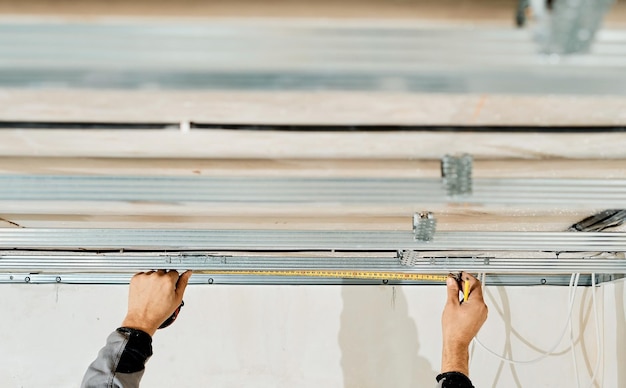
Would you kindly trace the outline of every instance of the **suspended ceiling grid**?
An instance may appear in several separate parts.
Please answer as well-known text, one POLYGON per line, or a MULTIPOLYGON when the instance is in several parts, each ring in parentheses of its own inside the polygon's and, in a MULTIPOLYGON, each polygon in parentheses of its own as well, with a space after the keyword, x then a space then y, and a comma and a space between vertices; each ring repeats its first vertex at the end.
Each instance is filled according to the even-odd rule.
MULTIPOLYGON (((129 23, 122 30, 143 39, 147 31, 156 34, 178 32, 195 39, 226 31, 225 63, 251 46, 238 45, 261 31, 283 43, 265 51, 265 61, 243 62, 236 72, 246 82, 231 84, 225 92, 223 82, 233 82, 209 55, 194 63, 183 56, 171 57, 170 68, 193 77, 172 78, 152 65, 165 63, 166 49, 147 62, 155 48, 131 51, 122 57, 135 63, 124 63, 117 69, 107 62, 115 57, 104 39, 93 54, 86 55, 67 71, 71 56, 61 55, 42 61, 25 51, 16 51, 3 65, 0 118, 0 166, 4 179, 62 176, 125 177, 195 177, 198 181, 216 176, 274 180, 319 179, 439 179, 439 158, 448 153, 470 152, 475 158, 474 179, 599 179, 599 187, 624 180, 624 123, 623 68, 619 53, 620 30, 603 35, 594 53, 555 64, 534 54, 531 43, 523 32, 444 28, 365 26, 283 26, 228 21, 203 25, 152 24, 142 30, 129 23), (429 63, 427 50, 392 56, 359 74, 350 75, 360 62, 343 63, 326 45, 354 35, 346 44, 356 44, 357 55, 379 56, 379 50, 368 51, 368 33, 386 31, 393 39, 379 44, 402 41, 399 53, 424 42, 431 49, 443 40, 475 37, 476 46, 435 58, 429 63), (219 129, 230 124, 301 124, 370 125, 369 131, 295 131, 219 129), (450 128, 459 125, 577 126, 576 131, 543 129, 516 131, 506 128, 488 131, 450 128), (305 56, 290 63, 286 44, 294 37, 312 42, 305 56), (514 40, 525 52, 521 57, 500 56, 499 40, 508 47, 514 40), (448 128, 376 130, 376 125, 410 125, 439 124, 448 128), (269 71, 285 74, 285 66, 296 66, 288 79, 267 76, 269 71), (343 68, 349 72, 332 80, 323 74, 343 68), (480 52, 490 46, 497 57, 487 62, 480 52), (436 67, 446 82, 429 83, 436 67), (90 123, 117 124, 116 129, 86 125, 90 123), (135 127, 151 123, 164 124, 148 129, 135 127), (497 37, 487 46, 480 46, 486 37, 497 37), (126 70, 133 67, 150 80, 126 70), (196 91, 197 77, 201 79, 199 87, 213 91, 196 91), (334 38, 319 41, 326 33, 334 38), (310 61, 317 55, 325 61, 310 61), (148 85, 156 90, 140 90, 148 85)), ((469 231, 558 232, 607 205, 598 201, 539 204, 465 202, 446 200, 409 203, 355 203, 347 200, 274 203, 158 200, 135 198, 101 200, 96 196, 81 200, 46 198, 46 187, 31 199, 3 198, 2 227, 46 232, 45 228, 73 227, 97 235, 96 227, 150 229, 192 232, 199 229, 258 230, 330 230, 340 234, 358 230, 410 232, 412 213, 424 210, 434 211, 438 221, 437 232, 465 233, 469 231)), ((41 23, 42 31, 29 29, 27 24, 3 24, 4 29, 25 39, 54 39, 54 33, 82 39, 80 31, 112 28, 110 23, 59 25, 41 23)), ((36 273, 35 269, 0 278, 7 282, 100 282, 127 282, 127 274, 80 278, 81 274, 36 273)), ((563 284, 568 277, 545 269, 545 276, 502 279, 525 284, 563 284)), ((620 274, 621 255, 608 257, 620 268, 611 267, 609 275, 620 274)), ((71 40, 56 39, 59 50, 72 50, 71 40)), ((204 254, 228 249, 200 245, 204 254)), ((520 255, 529 260, 538 250, 532 247, 520 255)), ((77 242, 60 250, 87 249, 77 242)), ((231 279, 235 282, 259 282, 249 277, 231 279)), ((621 244, 604 246, 600 246, 619 253, 621 244)), ((596 252, 579 254, 576 259, 590 259, 596 252)), ((622 203, 619 196, 608 204, 615 208, 622 203)), ((339 257, 349 254, 324 246, 339 257)), ((29 263, 45 266, 40 256, 29 263)), ((386 253, 392 258, 399 246, 386 253)), ((558 244, 546 251, 562 250, 558 244)), ((152 261, 158 250, 149 250, 152 261)), ((29 244, 12 248, 34 248, 29 244)), ((197 281, 218 278, 204 276, 197 281)))

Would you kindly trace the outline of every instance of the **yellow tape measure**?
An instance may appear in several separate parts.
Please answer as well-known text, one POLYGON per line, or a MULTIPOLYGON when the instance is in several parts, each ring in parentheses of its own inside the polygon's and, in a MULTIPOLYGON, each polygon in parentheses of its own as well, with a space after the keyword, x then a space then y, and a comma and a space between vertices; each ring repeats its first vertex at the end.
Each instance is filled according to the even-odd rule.
POLYGON ((210 270, 198 270, 193 273, 217 275, 244 275, 267 276, 304 277, 331 278, 358 279, 389 280, 426 281, 445 282, 448 276, 444 275, 429 274, 409 273, 366 271, 327 270, 210 270))

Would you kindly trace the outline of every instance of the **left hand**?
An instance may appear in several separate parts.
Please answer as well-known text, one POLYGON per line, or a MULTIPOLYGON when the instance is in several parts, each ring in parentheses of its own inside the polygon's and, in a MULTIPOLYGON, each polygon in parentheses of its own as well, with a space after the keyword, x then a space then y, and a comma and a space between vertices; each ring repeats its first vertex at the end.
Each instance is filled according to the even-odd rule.
POLYGON ((174 270, 158 270, 134 275, 130 283, 128 306, 128 312, 121 326, 144 331, 152 336, 163 322, 168 319, 181 304, 185 290, 192 272, 187 271, 180 275, 174 270))

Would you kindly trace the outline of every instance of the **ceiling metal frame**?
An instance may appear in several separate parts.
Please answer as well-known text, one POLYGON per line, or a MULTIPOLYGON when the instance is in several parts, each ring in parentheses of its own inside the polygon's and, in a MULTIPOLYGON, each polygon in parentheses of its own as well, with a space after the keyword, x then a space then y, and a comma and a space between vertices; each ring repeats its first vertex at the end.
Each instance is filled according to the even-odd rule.
POLYGON ((576 273, 626 273, 626 260, 614 256, 604 257, 581 253, 571 257, 562 258, 555 254, 550 258, 547 254, 537 257, 525 252, 517 252, 513 255, 501 255, 500 253, 471 255, 460 252, 433 253, 415 252, 421 256, 406 266, 401 258, 407 251, 399 253, 383 252, 372 255, 353 254, 322 254, 315 252, 295 254, 256 254, 252 252, 234 252, 227 254, 212 252, 175 252, 109 253, 0 251, 0 271, 43 272, 133 272, 160 269, 190 270, 199 271, 242 271, 275 270, 288 271, 292 270, 365 271, 391 272, 396 273, 445 274, 464 269, 473 272, 521 275, 534 274, 558 275, 576 273))
POLYGON ((113 284, 126 283, 133 272, 157 269, 192 270, 201 272, 193 276, 199 284, 433 284, 433 281, 408 281, 380 279, 343 279, 336 277, 269 276, 256 274, 220 274, 220 271, 324 270, 331 271, 376 271, 411 274, 445 274, 462 270, 491 274, 491 284, 544 284, 567 285, 568 273, 597 274, 599 283, 626 275, 626 233, 551 232, 533 233, 509 232, 437 232, 430 241, 419 240, 414 232, 353 231, 206 230, 114 229, 0 229, 0 283, 100 283, 113 284))
POLYGON ((412 231, 337 231, 315 230, 197 230, 129 229, 53 228, 49 229, 25 228, 0 228, 0 249, 28 249, 117 250, 176 251, 180 250, 221 251, 346 251, 365 252, 409 250, 424 251, 455 251, 464 250, 499 251, 595 252, 626 252, 626 233, 616 232, 437 232, 430 241, 417 241, 412 231))
MULTIPOLYGON (((89 229, 0 229, 0 282, 26 282, 117 283, 127 281, 129 273, 154 269, 194 270, 203 272, 201 283, 256 284, 345 284, 368 284, 393 281, 402 284, 423 284, 423 280, 373 279, 349 279, 340 271, 372 271, 408 274, 444 274, 461 270, 506 276, 502 284, 547 284, 547 276, 556 276, 553 284, 567 284, 565 275, 573 273, 599 274, 598 283, 626 274, 626 233, 568 232, 435 232, 436 220, 430 212, 413 217, 413 231, 243 230, 89 229), (329 276, 273 276, 275 271, 337 271, 329 276), (225 270, 237 272, 229 274, 218 273, 225 270), (266 271, 261 274, 241 271, 266 271)), ((132 201, 238 203, 266 204, 379 203, 388 204, 443 203, 560 205, 576 205, 621 206, 626 194, 626 180, 586 179, 472 179, 472 156, 446 156, 442 160, 442 179, 390 178, 177 177, 8 175, 0 176, 0 201, 132 201)))
MULTIPOLYGON (((483 111, 484 95, 540 95, 547 91, 568 95, 624 95, 624 49, 625 31, 602 31, 591 54, 564 58, 539 56, 527 32, 493 27, 380 23, 308 21, 289 22, 234 20, 186 22, 170 21, 129 22, 115 21, 60 23, 40 20, 3 24, 0 45, 8 51, 0 75, 0 84, 40 92, 50 85, 95 89, 116 87, 129 91, 150 87, 146 101, 153 101, 155 84, 161 91, 196 90, 279 91, 335 90, 468 93, 477 96, 471 103, 457 102, 463 109, 448 109, 450 100, 419 110, 421 116, 396 113, 420 106, 409 99, 401 110, 396 99, 374 116, 363 115, 369 105, 339 110, 332 119, 327 101, 320 105, 324 115, 305 109, 288 117, 270 110, 269 106, 284 108, 285 96, 249 117, 252 123, 276 119, 309 123, 313 117, 336 123, 373 122, 464 122, 497 123, 530 120, 516 108, 513 115, 501 118, 498 103, 483 111), (38 56, 38 47, 48 47, 51 40, 57 43, 54 57, 38 56), (237 60, 248 55, 252 40, 259 56, 255 62, 237 60), (171 42, 178 55, 162 48, 164 42, 171 42), (455 48, 441 55, 441 45, 455 48)), ((567 284, 568 272, 597 273, 603 280, 626 273, 626 233, 555 232, 436 232, 434 220, 425 219, 412 231, 78 229, 0 229, 0 283, 126 283, 133 271, 161 268, 218 271, 224 269, 286 269, 303 268, 388 271, 443 274, 461 269, 492 274, 489 283, 544 284, 567 284)), ((588 157, 624 158, 621 141, 624 126, 560 130, 548 133, 546 128, 522 129, 503 143, 488 142, 494 135, 480 131, 403 133, 408 128, 372 126, 365 137, 336 134, 313 144, 311 137, 337 126, 299 127, 300 134, 288 141, 282 130, 294 131, 294 126, 261 127, 249 125, 205 123, 224 107, 187 109, 187 99, 177 97, 144 106, 179 106, 162 112, 119 112, 120 101, 86 110, 81 93, 74 103, 77 113, 51 109, 61 97, 52 94, 44 114, 11 95, 15 107, 2 117, 3 155, 85 157, 322 158, 339 155, 343 158, 432 158, 443 150, 475 153, 479 157, 588 157), (97 117, 104 121, 97 131, 75 131, 78 122, 97 117), (133 123, 137 117, 155 117, 155 123, 133 123), (401 135, 382 141, 390 128, 401 135), (530 139, 531 146, 509 148, 530 139), (387 145, 372 153, 372 143, 387 145), (574 153, 568 153, 572 144, 582 144, 574 153), (67 121, 40 125, 55 118, 67 121), (578 134, 564 142, 564 133, 578 134), (171 120, 181 125, 159 124, 171 120)), ((74 202, 131 202, 276 205, 397 204, 426 207, 430 204, 513 205, 567 209, 624 207, 626 179, 543 179, 471 178, 471 164, 445 164, 442 178, 281 178, 0 175, 0 207, 11 209, 43 202, 59 209, 74 202)), ((370 280, 299 278, 197 273, 191 282, 256 284, 372 284, 370 280)), ((564 115, 548 103, 530 104, 519 99, 536 121, 544 124, 564 115)), ((597 116, 593 103, 583 121, 614 122, 619 109, 600 101, 604 115, 597 116)), ((238 105, 224 121, 233 123, 249 105, 238 105)), ((513 128, 492 127, 506 134, 513 128)), ((377 94, 369 104, 381 105, 377 94)))
POLYGON ((471 194, 454 195, 439 178, 308 178, 248 177, 84 176, 26 175, 2 175, 0 179, 0 201, 147 201, 170 202, 261 203, 353 203, 416 204, 460 203, 488 205, 511 205, 560 206, 583 205, 609 207, 619 207, 624 205, 626 196, 626 179, 532 179, 476 178, 471 180, 471 194))
MULTIPOLYGON (((391 285, 439 285, 443 283, 424 280, 415 281, 378 279, 354 279, 303 277, 272 276, 229 275, 213 274, 194 274, 188 283, 198 285, 391 285)), ((128 284, 133 273, 31 273, 17 272, 15 273, 0 273, 0 284, 75 284, 79 285, 96 284, 114 285, 119 284, 128 284)), ((556 286, 568 286, 570 281, 570 275, 511 275, 487 274, 486 281, 491 286, 531 286, 535 285, 556 286)), ((581 274, 578 286, 592 286, 591 275, 581 274)), ((601 275, 596 275, 595 285, 615 278, 601 275)))

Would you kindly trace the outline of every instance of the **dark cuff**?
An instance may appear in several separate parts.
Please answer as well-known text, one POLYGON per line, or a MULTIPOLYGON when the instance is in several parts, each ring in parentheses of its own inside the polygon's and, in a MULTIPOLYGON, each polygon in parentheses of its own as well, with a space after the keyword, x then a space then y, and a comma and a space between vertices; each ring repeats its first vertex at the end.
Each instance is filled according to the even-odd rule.
POLYGON ((140 330, 125 327, 121 327, 116 330, 126 337, 128 341, 123 351, 116 369, 115 373, 135 373, 143 370, 147 360, 152 354, 152 339, 150 335, 140 330))
POLYGON ((474 388, 472 384, 470 379, 462 373, 458 372, 448 372, 440 374, 436 377, 437 382, 441 382, 441 388, 474 388))

